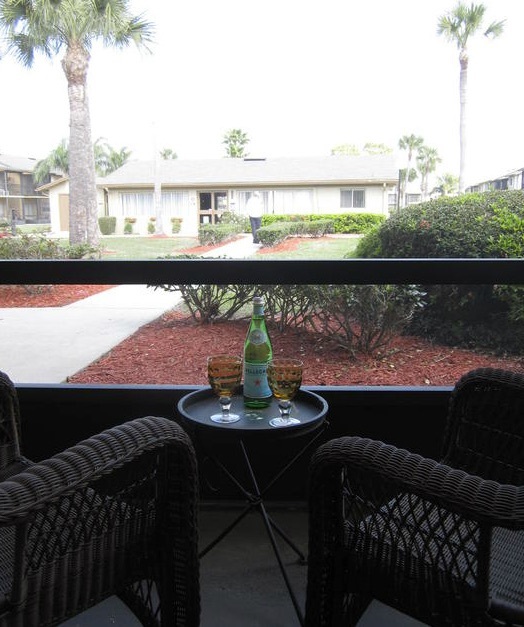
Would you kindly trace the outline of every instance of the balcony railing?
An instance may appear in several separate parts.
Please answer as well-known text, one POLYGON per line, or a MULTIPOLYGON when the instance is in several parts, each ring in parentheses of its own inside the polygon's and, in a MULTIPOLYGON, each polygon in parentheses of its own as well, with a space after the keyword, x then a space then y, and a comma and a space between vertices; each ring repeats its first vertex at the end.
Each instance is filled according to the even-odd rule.
MULTIPOLYGON (((300 284, 487 284, 524 285, 524 259, 422 259, 309 261, 273 260, 269 261, 206 259, 140 261, 0 261, 0 284, 275 284, 291 285, 300 284)), ((24 419, 24 437, 30 458, 42 458, 104 428, 137 416, 154 414, 172 416, 177 402, 193 386, 141 385, 37 385, 19 384, 19 391, 24 419)), ((333 386, 310 388, 326 397, 330 407, 331 436, 357 433, 391 442, 426 455, 437 456, 450 387, 333 386)), ((288 492, 287 498, 301 497, 288 492)))

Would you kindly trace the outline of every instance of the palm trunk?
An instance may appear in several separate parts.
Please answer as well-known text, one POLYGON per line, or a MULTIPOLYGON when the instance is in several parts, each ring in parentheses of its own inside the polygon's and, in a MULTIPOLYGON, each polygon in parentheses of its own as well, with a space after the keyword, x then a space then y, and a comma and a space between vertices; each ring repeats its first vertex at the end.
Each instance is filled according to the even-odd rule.
POLYGON ((86 243, 92 246, 98 246, 99 240, 98 214, 93 146, 91 135, 90 116, 86 85, 90 57, 88 52, 80 43, 71 42, 68 47, 62 66, 67 80, 70 111, 69 164, 69 203, 70 231, 69 238, 70 244, 86 243))
POLYGON ((466 106, 467 84, 468 57, 466 51, 462 50, 459 58, 460 62, 460 132, 460 159, 459 182, 459 194, 462 194, 465 190, 466 155, 466 136, 467 132, 466 123, 466 106))

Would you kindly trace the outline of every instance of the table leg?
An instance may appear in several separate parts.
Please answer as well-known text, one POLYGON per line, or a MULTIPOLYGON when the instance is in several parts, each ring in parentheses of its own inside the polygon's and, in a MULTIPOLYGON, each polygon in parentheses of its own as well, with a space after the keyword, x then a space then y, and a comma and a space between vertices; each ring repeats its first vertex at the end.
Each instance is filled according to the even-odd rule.
MULTIPOLYGON (((288 576, 284 563, 283 563, 273 530, 273 526, 262 499, 260 498, 257 507, 260 512, 276 558, 291 599, 300 624, 303 627, 304 625, 304 618, 299 604, 288 576)), ((251 480, 256 494, 260 496, 260 492, 257 481, 243 442, 244 441, 240 440, 241 449, 249 471, 251 480)))

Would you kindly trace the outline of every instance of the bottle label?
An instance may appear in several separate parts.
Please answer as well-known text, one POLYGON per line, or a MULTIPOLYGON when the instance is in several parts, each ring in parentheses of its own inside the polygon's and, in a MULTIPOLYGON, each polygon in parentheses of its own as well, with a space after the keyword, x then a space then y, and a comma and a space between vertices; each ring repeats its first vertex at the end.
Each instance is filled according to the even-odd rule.
POLYGON ((248 362, 244 362, 244 377, 243 392, 244 396, 251 398, 266 398, 271 396, 272 394, 267 381, 267 364, 256 364, 248 362))
POLYGON ((266 342, 267 340, 267 336, 263 331, 259 329, 256 329, 250 332, 249 336, 248 341, 255 345, 260 345, 266 342))

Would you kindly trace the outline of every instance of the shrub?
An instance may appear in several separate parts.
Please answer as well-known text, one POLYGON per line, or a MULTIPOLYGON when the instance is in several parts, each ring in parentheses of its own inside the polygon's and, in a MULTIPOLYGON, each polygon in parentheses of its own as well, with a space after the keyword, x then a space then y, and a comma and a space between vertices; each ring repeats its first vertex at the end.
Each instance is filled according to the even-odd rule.
POLYGON ((182 219, 183 218, 177 217, 172 217, 171 219, 172 229, 172 233, 175 234, 179 233, 181 229, 182 219))
POLYGON ((123 230, 124 234, 128 235, 133 233, 133 224, 132 222, 128 222, 127 219, 126 219, 123 230))
MULTIPOLYGON (((254 287, 246 285, 196 285, 174 284, 152 286, 156 289, 180 293, 183 301, 190 313, 193 319, 203 324, 224 320, 228 320, 235 316, 241 309, 250 303, 254 295, 254 287)), ((166 259, 198 259, 197 255, 179 255, 162 257, 166 259)))
POLYGON ((250 221, 248 216, 242 215, 231 211, 227 211, 222 213, 220 220, 220 224, 234 224, 239 226, 241 232, 246 233, 250 233, 251 231, 250 221))
POLYGON ((147 225, 148 235, 149 233, 151 235, 155 233, 155 221, 150 218, 147 225))
POLYGON ((115 233, 116 229, 116 216, 101 216, 98 220, 100 230, 103 235, 111 235, 115 233))
POLYGON ((64 245, 56 240, 48 238, 41 234, 23 234, 15 237, 4 238, 0 238, 0 259, 81 259, 88 256, 93 257, 99 256, 99 250, 86 244, 68 245, 64 245))
MULTIPOLYGON (((364 237, 357 247, 357 255, 366 257, 407 258, 455 258, 524 257, 524 191, 500 191, 495 192, 468 194, 453 198, 446 197, 401 209, 375 231, 364 237)), ((427 295, 427 307, 414 318, 412 330, 442 342, 495 349, 499 351, 520 351, 523 346, 523 338, 517 324, 523 314, 522 289, 487 285, 428 285, 423 288, 427 295)))
POLYGON ((464 258, 524 256, 524 191, 505 191, 497 192, 467 194, 457 197, 445 197, 400 209, 379 227, 378 232, 380 247, 375 256, 405 258, 447 258, 460 257, 464 258))
POLYGON ((327 220, 332 223, 332 228, 329 232, 344 234, 361 234, 366 233, 378 225, 382 224, 386 218, 382 214, 360 213, 346 213, 342 214, 288 214, 267 214, 262 217, 262 226, 268 226, 277 222, 311 222, 327 220))
POLYGON ((217 224, 213 225, 209 224, 200 227, 198 235, 200 244, 203 245, 215 245, 232 239, 238 235, 241 231, 241 227, 237 224, 217 224))
POLYGON ((274 246, 283 241, 295 233, 292 222, 278 222, 267 226, 263 226, 257 230, 257 236, 261 244, 266 247, 274 246))
POLYGON ((354 358, 359 352, 370 354, 390 343, 391 339, 405 329, 417 309, 423 307, 423 294, 417 286, 377 285, 332 285, 328 286, 309 286, 308 290, 312 290, 314 307, 310 315, 305 318, 306 326, 344 349, 354 358))
POLYGON ((333 232, 333 222, 330 220, 318 220, 316 221, 277 221, 270 225, 261 227, 257 232, 258 238, 263 245, 269 247, 273 246, 283 241, 288 237, 293 236, 301 236, 320 237, 333 232))

